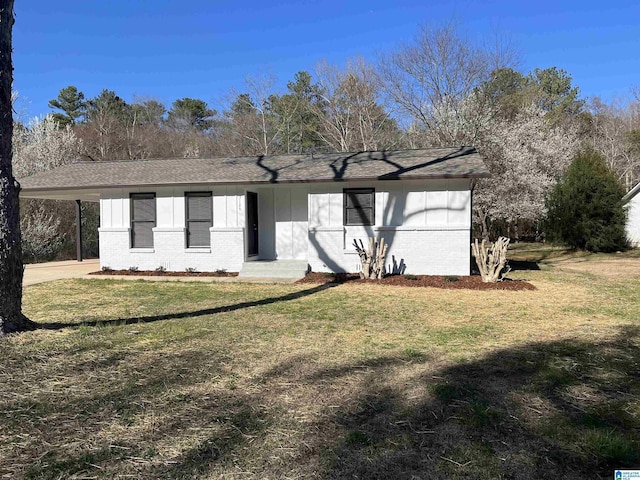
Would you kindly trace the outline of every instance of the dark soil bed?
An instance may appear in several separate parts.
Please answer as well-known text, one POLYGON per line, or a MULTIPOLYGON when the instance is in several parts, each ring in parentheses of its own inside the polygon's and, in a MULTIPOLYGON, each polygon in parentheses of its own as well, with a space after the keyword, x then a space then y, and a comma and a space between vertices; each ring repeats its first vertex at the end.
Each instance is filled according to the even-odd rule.
POLYGON ((233 277, 238 276, 238 272, 197 272, 175 271, 169 271, 165 272, 157 271, 134 271, 126 269, 128 270, 103 270, 90 273, 90 275, 119 275, 142 276, 162 276, 185 277, 233 277))
POLYGON ((419 275, 392 275, 384 277, 382 280, 371 280, 361 279, 358 274, 335 274, 311 272, 296 283, 372 283, 376 284, 389 285, 413 287, 430 287, 448 289, 496 290, 509 290, 513 291, 530 290, 536 290, 535 286, 523 280, 513 280, 505 279, 504 281, 495 283, 484 283, 480 276, 441 276, 419 275))

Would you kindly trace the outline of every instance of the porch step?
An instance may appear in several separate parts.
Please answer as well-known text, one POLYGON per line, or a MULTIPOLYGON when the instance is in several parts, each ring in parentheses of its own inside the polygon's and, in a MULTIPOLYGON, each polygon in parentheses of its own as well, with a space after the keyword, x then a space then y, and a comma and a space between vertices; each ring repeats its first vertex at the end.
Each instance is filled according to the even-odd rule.
POLYGON ((299 279, 304 277, 308 269, 308 264, 306 260, 259 260, 255 261, 245 262, 239 274, 240 277, 259 277, 282 278, 299 279))

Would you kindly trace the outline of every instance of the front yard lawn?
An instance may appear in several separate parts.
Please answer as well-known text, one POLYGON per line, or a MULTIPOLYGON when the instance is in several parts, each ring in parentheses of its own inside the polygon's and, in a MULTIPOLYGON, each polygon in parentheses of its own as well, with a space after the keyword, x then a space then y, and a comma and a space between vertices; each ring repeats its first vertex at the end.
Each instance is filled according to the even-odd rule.
POLYGON ((67 280, 25 288, 25 313, 46 328, 0 340, 0 478, 58 479, 63 478, 433 478, 466 479, 610 478, 615 468, 640 467, 640 259, 636 253, 590 257, 516 246, 517 268, 509 277, 531 281, 536 291, 484 291, 413 288, 358 283, 275 285, 89 280, 67 280))

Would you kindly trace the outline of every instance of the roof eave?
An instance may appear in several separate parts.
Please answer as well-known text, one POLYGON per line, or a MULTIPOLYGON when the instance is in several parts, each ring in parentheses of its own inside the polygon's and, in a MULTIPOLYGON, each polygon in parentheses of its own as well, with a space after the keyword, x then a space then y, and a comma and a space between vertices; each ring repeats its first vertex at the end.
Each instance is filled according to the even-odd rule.
POLYGON ((256 185, 310 183, 323 183, 338 182, 361 181, 387 181, 420 180, 460 179, 483 178, 489 178, 491 175, 487 171, 482 173, 460 174, 444 174, 417 176, 379 176, 348 178, 303 179, 297 179, 249 181, 231 181, 209 182, 194 183, 194 182, 141 183, 127 184, 103 184, 84 186, 68 186, 44 188, 23 187, 20 192, 26 198, 48 192, 83 191, 92 191, 119 188, 149 188, 172 187, 185 187, 193 185, 217 185, 221 186, 236 185, 256 185))

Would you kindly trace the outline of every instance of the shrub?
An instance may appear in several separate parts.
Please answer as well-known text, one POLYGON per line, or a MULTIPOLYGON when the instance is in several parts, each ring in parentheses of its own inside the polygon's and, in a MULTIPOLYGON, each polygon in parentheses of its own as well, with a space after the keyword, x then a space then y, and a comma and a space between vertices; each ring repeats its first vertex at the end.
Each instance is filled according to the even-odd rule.
POLYGON ((191 274, 196 273, 199 271, 194 267, 187 267, 185 270, 185 272, 191 274))
POLYGON ((138 272, 139 268, 136 266, 130 266, 128 270, 131 272, 138 272))
POLYGON ((166 273, 166 267, 162 265, 160 265, 154 270, 158 273, 166 273))
POLYGON ((574 249, 583 249, 593 252, 609 252, 624 249, 626 242, 625 230, 626 214, 622 201, 625 191, 607 165, 603 156, 591 149, 585 149, 577 154, 564 175, 548 195, 546 203, 548 209, 545 232, 549 240, 562 244, 574 249))

